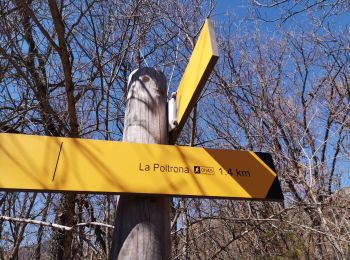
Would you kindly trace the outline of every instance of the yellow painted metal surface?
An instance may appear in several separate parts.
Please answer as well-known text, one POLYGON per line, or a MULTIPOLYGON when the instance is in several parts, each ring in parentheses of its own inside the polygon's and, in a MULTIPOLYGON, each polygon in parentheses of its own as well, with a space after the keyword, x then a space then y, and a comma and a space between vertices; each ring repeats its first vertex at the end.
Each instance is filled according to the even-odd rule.
POLYGON ((202 29, 194 49, 179 85, 176 96, 177 106, 177 113, 178 127, 174 130, 172 135, 177 135, 183 126, 194 106, 205 84, 208 79, 219 56, 218 51, 214 27, 211 21, 207 19, 202 29))
POLYGON ((265 199, 276 176, 275 172, 253 152, 221 150, 150 144, 142 144, 107 141, 12 134, 0 134, 0 190, 69 191, 99 193, 124 193, 159 194, 181 196, 198 196, 221 197, 248 199, 265 199))

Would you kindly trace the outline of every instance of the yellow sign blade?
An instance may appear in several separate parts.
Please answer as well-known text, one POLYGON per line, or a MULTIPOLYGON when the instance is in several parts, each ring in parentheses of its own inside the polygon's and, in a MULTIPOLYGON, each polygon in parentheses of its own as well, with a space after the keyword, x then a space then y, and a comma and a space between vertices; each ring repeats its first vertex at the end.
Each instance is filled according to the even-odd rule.
POLYGON ((244 151, 234 151, 150 144, 143 144, 54 137, 22 135, 16 134, 0 134, 0 190, 67 191, 97 193, 129 193, 186 196, 220 197, 246 199, 273 200, 279 200, 283 199, 275 171, 273 169, 271 157, 267 154, 261 154, 244 151))
POLYGON ((199 96, 215 65, 218 58, 218 51, 214 27, 211 21, 207 19, 202 29, 194 49, 179 85, 176 96, 177 108, 177 116, 178 126, 171 132, 171 142, 175 141, 179 133, 182 129, 199 96))

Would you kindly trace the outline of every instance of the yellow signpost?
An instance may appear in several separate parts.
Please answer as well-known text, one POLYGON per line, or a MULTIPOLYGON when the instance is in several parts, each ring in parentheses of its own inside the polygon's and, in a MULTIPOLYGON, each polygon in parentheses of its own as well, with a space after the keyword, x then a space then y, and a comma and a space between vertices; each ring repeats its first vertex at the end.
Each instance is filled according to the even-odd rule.
POLYGON ((218 51, 214 27, 211 21, 208 18, 205 22, 198 39, 178 88, 176 95, 177 115, 178 126, 170 133, 171 142, 174 143, 179 133, 182 129, 199 96, 215 65, 218 58, 218 51))
POLYGON ((154 194, 184 196, 198 196, 245 199, 282 200, 283 198, 271 158, 268 154, 245 151, 235 151, 151 144, 143 144, 107 141, 12 134, 0 134, 0 190, 56 191, 68 191, 98 193, 125 193, 154 194))

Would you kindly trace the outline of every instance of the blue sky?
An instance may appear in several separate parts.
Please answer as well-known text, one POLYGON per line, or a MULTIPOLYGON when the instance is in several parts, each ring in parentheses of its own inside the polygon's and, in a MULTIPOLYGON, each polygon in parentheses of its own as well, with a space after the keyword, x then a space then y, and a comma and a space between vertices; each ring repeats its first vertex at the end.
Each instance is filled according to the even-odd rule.
MULTIPOLYGON (((234 13, 238 20, 236 21, 246 19, 244 20, 248 23, 252 22, 252 16, 257 14, 252 10, 251 6, 250 1, 244 0, 217 0, 216 9, 213 15, 213 20, 218 20, 225 19, 225 14, 230 13, 234 13)), ((312 22, 310 18, 306 12, 303 12, 292 17, 282 24, 282 28, 287 29, 294 29, 298 27, 302 28, 304 30, 311 29, 312 22)), ((338 14, 335 18, 335 16, 328 17, 330 18, 325 21, 325 25, 328 25, 337 30, 340 31, 344 29, 344 27, 349 27, 350 16, 350 12, 346 12, 343 14, 338 14)), ((282 7, 260 9, 260 13, 264 18, 269 20, 273 20, 280 16, 281 12, 285 11, 282 7)), ((258 27, 263 31, 268 32, 272 30, 276 30, 276 26, 277 27, 281 28, 279 22, 261 22, 258 27)), ((312 15, 316 15, 326 11, 325 9, 312 9, 312 15)))

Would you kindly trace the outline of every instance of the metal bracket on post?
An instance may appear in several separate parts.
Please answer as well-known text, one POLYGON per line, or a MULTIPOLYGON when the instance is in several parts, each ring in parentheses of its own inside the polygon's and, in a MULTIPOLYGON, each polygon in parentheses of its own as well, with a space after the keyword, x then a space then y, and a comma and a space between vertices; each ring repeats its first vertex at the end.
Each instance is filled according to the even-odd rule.
POLYGON ((176 92, 173 92, 171 95, 170 99, 168 101, 168 130, 169 132, 176 128, 178 124, 177 115, 177 111, 176 96, 176 92))
POLYGON ((136 69, 132 71, 129 76, 128 79, 127 85, 129 89, 129 85, 132 80, 133 75, 140 69, 136 69))

